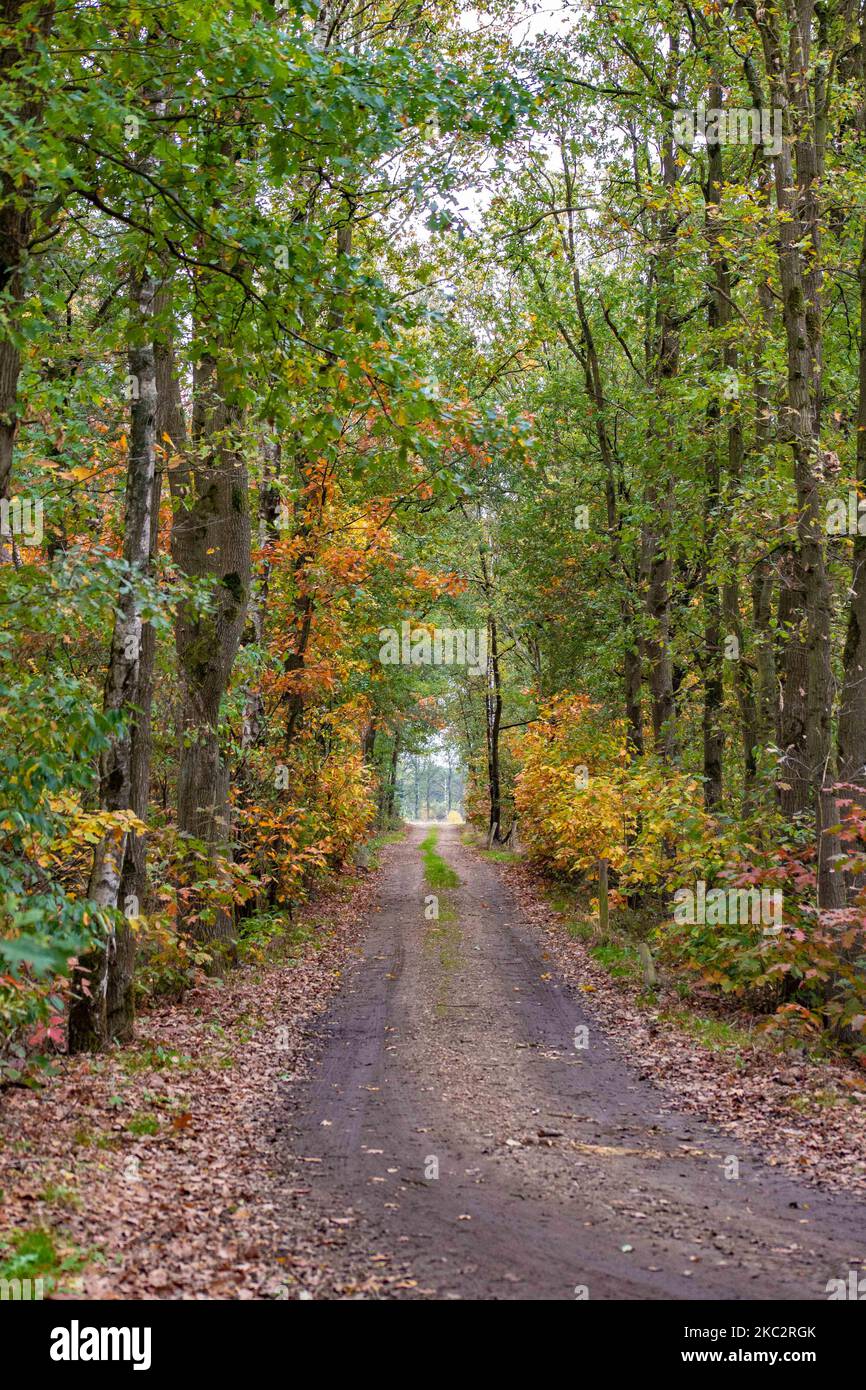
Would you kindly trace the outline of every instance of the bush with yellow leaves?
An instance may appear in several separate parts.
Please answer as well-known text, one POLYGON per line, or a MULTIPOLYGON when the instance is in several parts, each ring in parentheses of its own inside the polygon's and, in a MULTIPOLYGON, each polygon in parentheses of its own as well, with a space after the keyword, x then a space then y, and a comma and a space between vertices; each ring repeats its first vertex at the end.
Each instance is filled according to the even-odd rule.
POLYGON ((652 756, 628 759, 624 721, 612 721, 585 696, 567 693, 553 699, 523 737, 521 748, 522 767, 516 779, 515 799, 524 843, 532 859, 561 874, 575 878, 592 870, 599 859, 607 859, 623 891, 667 889, 699 873, 709 877, 724 861, 724 850, 714 825, 703 809, 700 783, 694 778, 665 766, 652 756))
POLYGON ((260 750, 256 770, 260 796, 254 801, 239 797, 238 818, 241 855, 248 861, 261 890, 271 903, 290 904, 303 901, 312 883, 327 870, 339 867, 364 837, 376 815, 371 773, 364 763, 359 730, 363 722, 363 707, 355 700, 328 710, 310 710, 288 753, 272 748, 260 750))

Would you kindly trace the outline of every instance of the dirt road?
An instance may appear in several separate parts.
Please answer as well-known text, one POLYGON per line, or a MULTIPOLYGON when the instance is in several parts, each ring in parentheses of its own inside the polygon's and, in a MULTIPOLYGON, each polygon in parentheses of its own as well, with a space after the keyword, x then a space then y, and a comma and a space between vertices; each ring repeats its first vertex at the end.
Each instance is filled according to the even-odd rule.
POLYGON ((459 829, 440 827, 438 850, 459 875, 460 886, 440 896, 440 920, 425 919, 426 886, 419 846, 425 830, 412 826, 406 840, 383 851, 380 910, 372 916, 361 959, 321 1026, 312 1078, 291 1097, 287 1130, 296 1170, 304 1176, 304 1214, 326 1230, 335 1279, 377 1269, 390 1275, 386 1297, 498 1299, 826 1299, 827 1279, 842 1277, 866 1255, 866 1203, 841 1196, 824 1196, 773 1171, 732 1141, 671 1110, 660 1091, 638 1077, 639 1058, 629 1059, 627 1037, 612 1046, 552 970, 503 885, 501 868, 462 846, 459 829))

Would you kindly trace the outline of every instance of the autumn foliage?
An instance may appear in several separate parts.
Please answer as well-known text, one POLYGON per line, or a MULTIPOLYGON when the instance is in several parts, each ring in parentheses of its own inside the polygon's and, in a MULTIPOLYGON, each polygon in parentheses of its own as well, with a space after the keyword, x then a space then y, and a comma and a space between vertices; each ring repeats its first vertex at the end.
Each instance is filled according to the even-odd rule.
POLYGON ((594 871, 598 859, 607 858, 623 892, 655 890, 687 877, 697 865, 718 861, 718 843, 701 804, 700 787, 697 780, 648 758, 633 763, 627 758, 624 724, 610 720, 584 696, 565 693, 547 704, 542 719, 525 734, 520 751, 522 767, 516 781, 515 802, 520 819, 521 835, 534 859, 557 872, 572 876, 594 871))
MULTIPOLYGON (((556 875, 594 880, 598 859, 608 859, 614 881, 613 904, 637 900, 654 926, 651 941, 662 960, 709 993, 738 997, 765 1016, 764 1027, 780 1038, 816 1038, 826 1030, 848 1034, 857 1048, 866 1023, 862 962, 866 941, 866 908, 859 901, 839 912, 819 911, 815 905, 814 849, 806 843, 786 842, 782 825, 726 824, 706 813, 698 781, 651 758, 628 759, 624 726, 613 724, 583 695, 564 694, 546 705, 542 718, 522 737, 515 798, 523 838, 533 859, 556 875), (708 889, 779 892, 783 906, 781 925, 768 928, 762 920, 681 921, 672 908, 677 888, 693 889, 700 879, 708 889)), ((866 863, 863 810, 855 801, 843 802, 845 859, 839 869, 860 876, 866 863)))

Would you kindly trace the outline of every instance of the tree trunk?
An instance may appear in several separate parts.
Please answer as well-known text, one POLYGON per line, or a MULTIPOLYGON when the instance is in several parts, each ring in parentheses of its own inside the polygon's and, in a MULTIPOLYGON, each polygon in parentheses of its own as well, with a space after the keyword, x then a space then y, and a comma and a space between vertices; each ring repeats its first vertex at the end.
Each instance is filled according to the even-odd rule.
MULTIPOLYGON (((724 698, 722 626, 722 610, 719 577, 714 568, 715 538, 721 512, 721 474, 719 460, 720 405, 717 396, 710 399, 706 414, 705 482, 702 567, 703 573, 704 631, 703 676, 704 697, 702 718, 704 799, 707 810, 713 810, 722 800, 724 737, 722 714, 724 698)), ((710 347, 717 376, 723 361, 723 350, 717 346, 719 333, 726 320, 725 288, 728 276, 724 256, 718 243, 723 165, 718 134, 708 140, 708 171, 705 191, 707 240, 709 250, 711 289, 708 308, 708 322, 710 347)), ((709 92, 709 107, 716 109, 722 104, 719 86, 711 85, 709 92)))
MULTIPOLYGON (((23 126, 36 123, 42 103, 41 98, 28 90, 27 79, 18 75, 18 65, 32 58, 35 47, 51 30, 55 5, 47 3, 34 12, 24 0, 2 0, 0 7, 0 80, 8 110, 14 105, 14 119, 23 126)), ((32 231, 35 184, 29 177, 17 182, 5 168, 0 174, 0 301, 6 318, 14 322, 25 294, 24 271, 32 231)), ((8 496, 12 467, 14 442, 18 424, 17 393, 21 362, 19 349, 8 334, 0 334, 0 499, 8 496)))
MULTIPOLYGON (((156 457, 156 409, 157 395, 154 349, 151 334, 154 287, 146 272, 135 282, 133 295, 139 331, 147 334, 145 342, 130 349, 129 368, 138 396, 132 400, 123 556, 134 580, 145 575, 150 562, 156 457)), ((133 749, 135 712, 140 706, 140 670, 143 626, 133 585, 120 595, 114 627, 104 697, 104 711, 123 717, 123 730, 112 738, 100 761, 100 807, 108 812, 130 809, 133 798, 133 749)), ((126 905, 120 901, 127 836, 105 836, 95 851, 88 895, 111 923, 105 943, 94 946, 83 963, 89 971, 88 992, 77 999, 69 1012, 69 1052, 99 1050, 109 1039, 108 983, 118 947, 112 912, 126 905)), ((121 948, 122 962, 112 993, 113 1025, 125 1035, 132 1027, 131 943, 124 938, 121 948)))
POLYGON ((775 736, 778 700, 778 690, 774 643, 771 625, 771 619, 774 591, 775 569, 768 557, 756 564, 752 577, 751 589, 753 624, 755 636, 755 659, 757 670, 756 693, 756 731, 758 744, 766 746, 775 736))
POLYGON ((390 764, 385 807, 385 816, 386 824, 390 822, 394 813, 397 782, 397 773, 400 749, 400 737, 399 730, 395 730, 390 764))
MULTIPOLYGON (((579 268, 578 243, 574 219, 575 192, 572 168, 565 145, 561 143, 560 152, 565 182, 566 204, 566 233, 562 236, 563 247, 571 266, 571 288, 580 326, 580 343, 576 341, 563 322, 558 325, 564 342, 583 370, 586 393, 593 405, 593 417, 604 476, 607 528, 614 572, 634 587, 634 579, 626 565, 622 551, 622 519, 618 481, 621 463, 608 421, 608 406, 597 349, 583 294, 579 268)), ((626 588, 620 599, 620 612, 624 640, 623 679, 628 751, 633 758, 643 754, 642 675, 642 642, 638 631, 636 593, 626 588)))
MULTIPOLYGON (((125 920, 117 928, 115 954, 110 962, 107 1001, 107 1024, 111 1041, 124 1042, 131 1036, 134 1020, 135 935, 128 918, 144 908, 147 892, 147 836, 141 833, 129 831, 120 887, 120 900, 124 904, 125 920)), ((130 807, 140 820, 147 820, 151 780, 153 700, 157 646, 156 628, 149 622, 143 624, 139 670, 137 707, 132 722, 131 780, 130 807)), ((154 369, 156 385, 156 436, 157 457, 153 481, 149 558, 149 570, 151 574, 157 556, 164 464, 159 460, 176 447, 181 447, 185 436, 185 425, 176 382, 164 371, 159 346, 154 342, 154 369)), ((155 296, 154 311, 157 317, 168 306, 167 290, 162 290, 155 296)))
MULTIPOLYGON (((853 540, 852 575, 847 629, 843 660, 843 676, 838 731, 839 777, 844 784, 853 784, 858 790, 845 792, 861 805, 866 804, 866 536, 860 534, 858 509, 858 528, 853 540)), ((859 293, 859 335, 858 394, 856 418, 856 474, 858 497, 861 501, 866 491, 866 223, 864 223, 858 267, 859 293)), ((866 9, 861 12, 860 37, 861 88, 863 101, 859 115, 861 140, 866 129, 866 9)), ((849 887, 853 898, 862 891, 864 876, 848 875, 849 887)))
POLYGON ((488 560, 490 540, 483 516, 478 509, 483 539, 479 548, 482 588, 487 606, 487 664, 485 688, 485 721, 489 806, 488 837, 491 843, 499 838, 501 822, 501 780, 499 740, 503 705, 500 672, 497 623, 493 608, 494 587, 492 570, 488 560))
POLYGON ((645 500, 653 521, 645 523, 642 530, 641 571, 646 613, 650 631, 643 645, 649 671, 654 749, 665 762, 672 761, 677 752, 673 667, 670 645, 671 635, 671 593, 670 522, 673 503, 673 481, 669 480, 660 488, 652 482, 646 491, 645 500))
POLYGON ((797 537, 805 616, 806 765, 818 855, 818 906, 831 909, 845 904, 844 876, 834 872, 833 862, 840 849, 839 836, 826 830, 837 821, 831 790, 835 776, 832 739, 833 679, 831 656, 832 603, 821 501, 822 461, 820 418, 823 365, 822 293, 823 268, 820 207, 824 138, 826 89, 820 62, 816 65, 813 84, 804 79, 812 64, 813 28, 817 11, 814 0, 806 0, 786 12, 788 33, 783 37, 781 12, 755 11, 763 48, 772 104, 791 125, 793 138, 784 138, 774 164, 778 227, 778 257, 788 373, 786 406, 779 438, 791 448, 798 508, 797 537))
MULTIPOLYGON (((838 732, 839 775, 843 782, 866 785, 866 535, 860 535, 859 528, 853 542, 853 566, 849 612, 844 654, 844 671, 838 732)), ((859 314, 859 373, 856 430, 857 484, 859 497, 866 496, 866 225, 864 225, 858 270, 860 299, 859 314)))
POLYGON ((500 838, 502 809, 501 800, 500 733, 502 710, 501 678, 499 664, 498 639, 496 619, 492 613, 488 616, 488 637, 489 645, 486 701, 487 727, 488 779, 490 807, 489 833, 494 840, 500 838))
MULTIPOLYGON (((239 412, 228 403, 216 360, 207 355, 195 368, 192 446, 169 474, 175 503, 171 539, 172 556, 182 573, 191 579, 214 579, 210 612, 199 612, 184 604, 178 610, 175 632, 181 686, 180 759, 178 782, 178 830, 203 843, 210 858, 228 850, 230 831, 227 799, 229 775, 219 744, 219 713, 243 633, 249 599, 251 571, 251 533, 246 465, 234 439, 240 422, 239 412)), ((220 908, 209 922, 187 921, 186 928, 197 940, 229 946, 234 936, 230 912, 220 908)))
MULTIPOLYGON (((677 374, 679 363, 679 333, 674 310, 674 265, 678 221, 675 211, 669 207, 661 215, 656 277, 656 316, 649 375, 659 390, 658 406, 661 423, 660 446, 644 496, 649 518, 642 527, 640 567, 641 585, 650 632, 644 645, 649 670, 655 750, 666 763, 674 760, 679 749, 675 725, 675 702, 671 639, 672 604, 671 599, 672 563, 670 549, 675 484, 667 466, 676 436, 670 413, 669 385, 677 374)), ((662 184, 671 198, 680 172, 672 134, 666 135, 662 150, 662 184)), ((678 46, 676 33, 671 34, 672 54, 678 46)))
MULTIPOLYGON (((258 547, 261 553, 259 572, 251 593, 249 608, 249 617, 253 640, 261 646, 265 640, 271 569, 271 548, 278 538, 279 496, 277 481, 279 477, 281 453, 279 440, 273 435, 269 435, 262 445, 262 477, 258 501, 258 547)), ((246 750, 256 747, 262 741, 265 730, 265 709, 263 697, 253 675, 245 696, 242 733, 242 748, 246 750)), ((245 774, 243 764, 239 775, 245 774)))
POLYGON ((806 693, 806 648, 803 634, 804 620, 803 580, 798 555, 793 548, 784 556, 780 570, 780 586, 777 622, 780 646, 777 745, 781 751, 780 774, 777 789, 780 809, 789 818, 806 811, 810 803, 810 782, 806 733, 807 710, 806 693))
MULTIPOLYGON (((642 692, 643 653, 642 644, 637 634, 633 633, 630 643, 627 637, 627 643, 624 653, 624 679, 626 726, 626 744, 628 753, 631 758, 642 757, 644 750, 642 692)), ((630 621, 629 628, 634 627, 630 621)))

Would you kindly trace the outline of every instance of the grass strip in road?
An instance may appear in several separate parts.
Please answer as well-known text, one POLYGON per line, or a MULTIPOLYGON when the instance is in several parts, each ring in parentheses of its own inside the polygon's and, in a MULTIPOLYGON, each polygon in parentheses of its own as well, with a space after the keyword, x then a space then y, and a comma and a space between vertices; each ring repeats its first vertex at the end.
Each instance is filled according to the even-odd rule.
POLYGON ((436 891, 436 896, 425 901, 425 905, 435 904, 435 913, 425 937, 426 945, 437 952, 441 972, 438 979, 436 999, 434 1009, 437 1018, 442 1019, 448 1017, 453 974, 459 963, 462 937, 456 913, 448 901, 447 891, 460 885, 459 874, 437 853, 438 832, 434 827, 420 844, 427 885, 436 891))
POLYGON ((421 843, 420 847, 423 855, 425 876, 430 887, 440 890, 444 890, 458 887, 460 882, 459 876, 444 860, 437 851, 438 835, 437 829, 432 829, 421 843))

